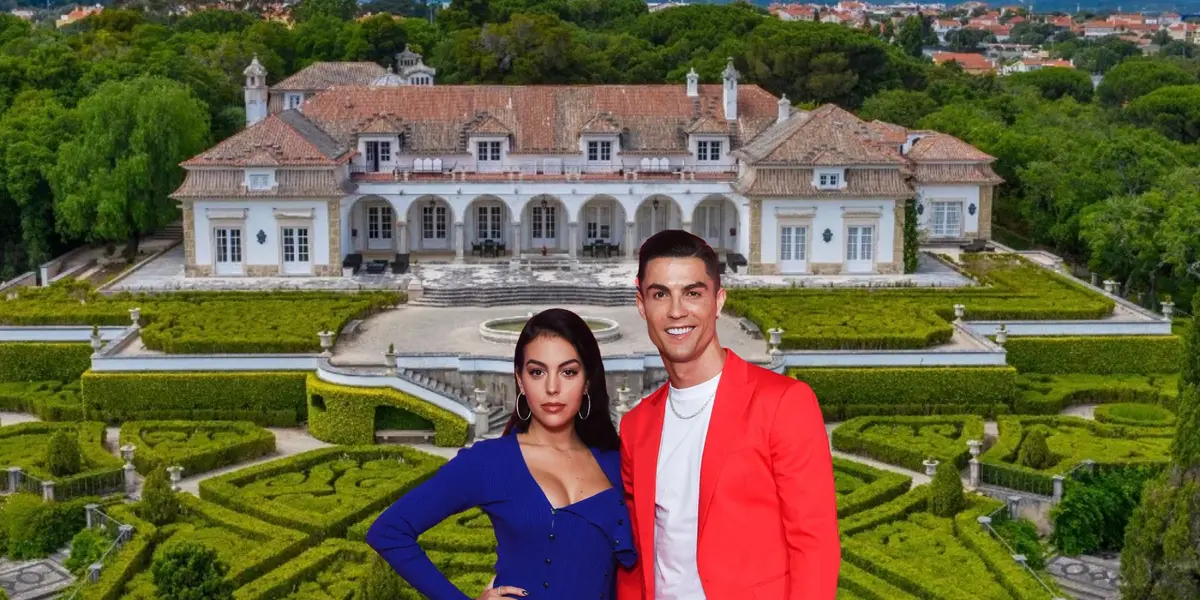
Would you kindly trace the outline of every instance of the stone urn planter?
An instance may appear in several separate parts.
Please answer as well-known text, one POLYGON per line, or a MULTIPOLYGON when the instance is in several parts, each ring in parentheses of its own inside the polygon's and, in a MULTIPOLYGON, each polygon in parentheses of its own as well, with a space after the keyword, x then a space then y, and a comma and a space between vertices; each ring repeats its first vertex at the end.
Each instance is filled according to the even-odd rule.
POLYGON ((140 319, 141 313, 140 308, 133 308, 129 310, 132 325, 135 329, 140 327, 140 319))
POLYGON ((781 343, 784 330, 776 327, 768 329, 768 334, 769 336, 768 341, 770 348, 769 353, 773 355, 779 353, 779 347, 781 343))
POLYGON ((397 354, 395 351, 394 344, 389 344, 388 350, 383 353, 385 365, 387 369, 388 376, 396 376, 397 354))
POLYGON ((321 356, 327 358, 332 356, 331 348, 333 347, 336 333, 331 331, 326 330, 318 333, 322 350, 321 356))
POLYGON ((1004 345, 1007 341, 1008 333, 1006 326, 1007 325, 1001 324, 996 332, 996 343, 1000 345, 1004 345))
POLYGON ((936 469, 939 464, 939 461, 931 458, 926 460, 921 463, 925 468, 925 474, 931 477, 936 474, 936 469))
POLYGON ((93 327, 89 340, 94 353, 98 353, 103 345, 103 341, 97 325, 93 327))

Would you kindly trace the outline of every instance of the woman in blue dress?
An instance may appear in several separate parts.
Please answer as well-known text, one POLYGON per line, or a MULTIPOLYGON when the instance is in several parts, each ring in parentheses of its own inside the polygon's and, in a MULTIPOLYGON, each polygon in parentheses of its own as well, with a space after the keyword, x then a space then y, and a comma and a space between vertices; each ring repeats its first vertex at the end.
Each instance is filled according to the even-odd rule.
POLYGON ((513 368, 519 392, 516 407, 503 436, 464 448, 432 477, 397 501, 381 515, 368 532, 367 542, 415 589, 432 600, 471 600, 436 568, 416 541, 422 533, 452 515, 477 506, 490 516, 498 542, 494 584, 477 599, 526 598, 545 600, 613 599, 617 567, 631 567, 636 559, 621 478, 619 437, 610 417, 609 399, 599 346, 584 320, 570 310, 550 309, 531 317, 518 339, 513 368))

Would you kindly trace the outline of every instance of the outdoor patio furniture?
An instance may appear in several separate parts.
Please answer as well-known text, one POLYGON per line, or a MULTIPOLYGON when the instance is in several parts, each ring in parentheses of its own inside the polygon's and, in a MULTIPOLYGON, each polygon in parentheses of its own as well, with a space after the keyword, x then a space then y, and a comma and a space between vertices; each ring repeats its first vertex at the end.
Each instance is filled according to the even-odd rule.
POLYGON ((597 245, 590 242, 583 244, 582 251, 582 255, 590 255, 594 257, 596 256, 596 251, 597 245))
POLYGON ((987 250, 987 240, 979 238, 965 245, 960 246, 960 250, 965 253, 973 253, 982 252, 987 250))
POLYGON ((386 272, 388 264, 388 260, 373 260, 366 263, 366 274, 382 274, 386 272))
POLYGON ((493 257, 497 257, 496 242, 493 240, 489 239, 484 241, 483 246, 481 252, 481 257, 486 256, 490 254, 493 257))
POLYGON ((482 257, 483 255, 483 245, 478 243, 472 243, 471 246, 473 255, 478 255, 482 257))
POLYGON ((354 274, 357 274, 363 262, 363 256, 357 253, 353 253, 346 256, 343 261, 342 265, 343 269, 349 268, 352 269, 354 274))
POLYGON ((727 252, 726 257, 726 263, 729 265, 730 269, 733 273, 737 273, 737 267, 744 267, 748 266, 748 262, 746 258, 739 253, 731 252, 727 252))
POLYGON ((395 259, 392 264, 392 270, 393 274, 402 274, 408 272, 410 257, 408 253, 400 254, 399 253, 395 255, 395 259))
POLYGON ((505 242, 499 242, 496 247, 498 255, 507 255, 506 246, 505 242))

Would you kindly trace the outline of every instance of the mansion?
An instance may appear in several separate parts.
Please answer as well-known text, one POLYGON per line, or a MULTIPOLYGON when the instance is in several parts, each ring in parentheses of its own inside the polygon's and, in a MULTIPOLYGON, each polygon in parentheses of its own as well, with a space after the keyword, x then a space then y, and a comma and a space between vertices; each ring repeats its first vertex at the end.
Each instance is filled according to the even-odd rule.
POLYGON ((403 270, 410 261, 433 262, 530 256, 635 258, 640 242, 664 228, 684 228, 704 238, 724 260, 756 274, 902 273, 904 205, 915 197, 923 238, 950 242, 989 238, 994 187, 1001 181, 991 169, 992 157, 951 136, 861 119, 831 104, 806 112, 754 85, 742 85, 731 59, 719 85, 701 84, 694 70, 678 85, 435 86, 434 71, 407 49, 387 71, 375 63, 316 63, 271 87, 257 58, 245 71, 247 128, 183 163, 187 177, 172 197, 182 205, 187 276, 339 276, 345 265, 384 260, 403 270))

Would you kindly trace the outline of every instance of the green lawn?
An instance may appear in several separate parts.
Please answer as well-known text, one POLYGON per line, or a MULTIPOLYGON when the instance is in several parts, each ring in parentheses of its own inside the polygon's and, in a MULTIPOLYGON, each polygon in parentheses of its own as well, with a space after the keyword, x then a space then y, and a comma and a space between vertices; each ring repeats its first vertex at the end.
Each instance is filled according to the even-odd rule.
POLYGON ((1113 302, 1065 278, 1012 255, 966 256, 963 268, 983 285, 977 287, 937 289, 930 288, 826 289, 732 289, 728 291, 727 312, 750 319, 765 332, 770 328, 779 327, 784 330, 782 347, 786 349, 919 349, 946 342, 951 336, 955 304, 964 304, 968 319, 1089 319, 1102 318, 1112 313, 1113 302))

